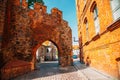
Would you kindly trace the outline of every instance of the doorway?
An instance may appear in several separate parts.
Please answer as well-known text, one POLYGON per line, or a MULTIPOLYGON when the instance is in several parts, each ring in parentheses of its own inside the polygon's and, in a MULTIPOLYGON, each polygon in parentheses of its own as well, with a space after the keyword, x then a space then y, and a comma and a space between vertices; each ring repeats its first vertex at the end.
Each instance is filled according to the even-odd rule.
POLYGON ((46 63, 47 61, 47 63, 55 61, 57 61, 58 64, 58 49, 56 45, 52 42, 48 40, 44 42, 43 42, 41 46, 37 49, 36 54, 36 59, 35 63, 36 61, 36 66, 39 65, 39 67, 41 63, 46 63))

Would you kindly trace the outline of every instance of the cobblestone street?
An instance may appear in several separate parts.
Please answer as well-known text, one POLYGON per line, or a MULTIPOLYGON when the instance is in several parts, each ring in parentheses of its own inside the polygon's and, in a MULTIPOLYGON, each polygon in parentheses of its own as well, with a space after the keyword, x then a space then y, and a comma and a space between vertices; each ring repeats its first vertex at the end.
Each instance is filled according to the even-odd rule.
POLYGON ((86 80, 82 78, 81 78, 79 74, 78 75, 78 71, 74 68, 74 66, 65 67, 63 68, 58 66, 58 62, 56 61, 53 61, 49 62, 45 62, 40 64, 39 63, 37 67, 38 69, 34 71, 18 77, 12 80, 86 80))
POLYGON ((52 80, 116 80, 109 76, 104 74, 105 73, 101 73, 91 68, 79 63, 79 59, 74 59, 74 63, 73 65, 75 66, 61 67, 59 66, 57 61, 48 61, 40 64, 40 63, 36 65, 37 69, 36 70, 25 74, 20 76, 13 79, 11 80, 49 80, 47 79, 52 80))

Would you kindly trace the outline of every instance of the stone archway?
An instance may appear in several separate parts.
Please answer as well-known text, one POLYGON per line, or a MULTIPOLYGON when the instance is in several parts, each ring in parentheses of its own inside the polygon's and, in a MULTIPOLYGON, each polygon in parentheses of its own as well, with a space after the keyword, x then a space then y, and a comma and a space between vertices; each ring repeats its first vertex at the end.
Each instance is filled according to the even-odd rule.
MULTIPOLYGON (((33 47, 33 57, 34 55, 32 62, 33 60, 32 64, 33 63, 32 67, 34 70, 35 66, 34 68, 36 62, 36 58, 35 55, 36 57, 36 52, 39 47, 42 46, 42 42, 43 44, 46 40, 43 41, 37 44, 33 47)), ((47 40, 51 42, 57 47, 58 51, 59 54, 58 55, 59 59, 61 58, 59 57, 63 57, 59 55, 62 55, 60 53, 60 46, 56 44, 57 43, 51 40, 47 40)), ((65 66, 72 65, 67 63, 66 63, 62 63, 65 64, 60 66, 65 66)), ((62 64, 61 63, 58 59, 58 64, 62 64)))
MULTIPOLYGON (((13 70, 13 66, 20 67, 14 69, 22 72, 20 73, 16 73, 13 71, 11 71, 15 73, 12 75, 16 74, 16 75, 11 77, 16 77, 14 76, 19 75, 22 73, 24 73, 30 71, 28 67, 26 70, 26 66, 29 67, 33 70, 34 68, 34 55, 36 50, 44 41, 49 40, 55 43, 57 46, 59 50, 59 62, 61 65, 62 66, 68 66, 72 64, 72 35, 71 30, 66 21, 62 19, 62 12, 56 8, 54 8, 51 10, 51 14, 48 14, 46 11, 47 7, 38 3, 35 3, 34 6, 34 10, 31 10, 27 8, 27 3, 23 0, 22 6, 20 6, 20 4, 19 0, 8 0, 6 9, 7 9, 5 20, 4 30, 3 35, 2 49, 3 61, 2 61, 4 65, 1 71, 5 71, 5 69, 13 70), (21 64, 16 64, 18 62, 21 64), (9 68, 7 67, 8 65, 9 67, 9 68), (22 69, 24 70, 19 70, 22 69), (23 66, 24 64, 25 66, 23 66), (15 65, 12 65, 13 64, 15 65), (26 64, 28 65, 25 65, 26 64)), ((10 72, 2 72, 3 76, 4 75, 12 74, 10 72)), ((10 76, 8 76, 9 77, 10 79, 10 76)))
MULTIPOLYGON (((44 63, 46 61, 59 61, 59 49, 55 42, 51 41, 52 40, 48 40, 44 42, 39 46, 36 46, 36 48, 34 48, 34 56, 36 56, 35 62, 38 63, 42 63, 40 62, 44 63)), ((58 64, 59 64, 59 63, 58 62, 58 64)))
MULTIPOLYGON (((62 12, 56 8, 54 8, 51 10, 51 14, 46 13, 46 6, 44 6, 38 3, 33 4, 35 5, 34 8, 36 10, 32 11, 34 10, 29 11, 29 15, 32 23, 32 28, 34 41, 36 42, 34 46, 32 47, 36 47, 36 46, 41 44, 43 42, 47 40, 51 40, 53 42, 58 46, 60 55, 59 54, 60 60, 61 61, 59 61, 62 66, 72 65, 71 64, 71 60, 72 54, 71 56, 72 51, 71 53, 72 49, 71 47, 72 45, 71 36, 72 36, 70 27, 68 26, 67 22, 62 19, 62 12), (66 61, 68 62, 65 62, 66 61)), ((33 49, 34 51, 34 48, 33 49)))

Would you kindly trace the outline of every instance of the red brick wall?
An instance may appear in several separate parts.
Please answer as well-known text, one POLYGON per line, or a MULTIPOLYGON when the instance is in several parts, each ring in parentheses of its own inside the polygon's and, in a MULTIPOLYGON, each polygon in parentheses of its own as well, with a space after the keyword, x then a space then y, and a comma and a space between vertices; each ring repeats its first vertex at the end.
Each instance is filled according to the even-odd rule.
POLYGON ((2 75, 0 76, 2 76, 1 80, 8 80, 8 79, 22 75, 31 71, 31 64, 28 62, 17 60, 13 60, 15 61, 10 61, 1 69, 2 75))
MULTIPOLYGON (((2 50, 3 56, 2 55, 3 60, 0 60, 5 63, 5 65, 9 63, 9 61, 12 61, 14 64, 14 60, 21 60, 31 62, 31 64, 30 66, 32 70, 35 68, 34 63, 35 65, 36 54, 36 50, 41 46, 43 42, 47 40, 51 41, 56 44, 56 45, 58 48, 60 61, 59 61, 62 66, 66 66, 71 65, 72 61, 72 35, 71 30, 67 22, 68 21, 63 20, 62 17, 62 12, 56 8, 54 8, 51 10, 51 14, 46 13, 46 6, 42 5, 38 3, 35 3, 35 9, 33 10, 27 8, 27 3, 25 2, 24 1, 21 7, 20 4, 19 0, 9 0, 7 4, 6 20, 2 23, 6 23, 4 29, 5 27, 5 30, 3 36, 4 37, 2 45, 3 46, 2 50)), ((6 72, 2 73, 3 77, 5 75, 10 75, 10 71, 12 70, 12 66, 7 69, 5 68, 6 72)), ((18 66, 14 68, 13 69, 13 70, 17 68, 19 72, 19 66, 18 66)), ((23 68, 21 73, 24 73, 24 65, 23 68)), ((18 75, 20 74, 16 72, 14 74, 18 75)), ((3 71, 5 66, 1 66, 3 67, 3 71)), ((12 77, 7 77, 10 78, 12 77)), ((1 17, 1 13, 0 15, 1 17)))
POLYGON ((5 16, 6 8, 6 4, 7 0, 2 0, 4 1, 0 1, 0 50, 1 52, 1 47, 3 36, 2 38, 4 26, 5 22, 5 18, 6 14, 5 16))

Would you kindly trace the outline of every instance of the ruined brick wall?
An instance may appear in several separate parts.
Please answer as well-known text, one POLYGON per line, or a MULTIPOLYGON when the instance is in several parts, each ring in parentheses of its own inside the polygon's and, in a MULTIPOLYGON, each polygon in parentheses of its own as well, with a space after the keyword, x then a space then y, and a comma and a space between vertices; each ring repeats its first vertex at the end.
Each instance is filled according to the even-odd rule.
MULTIPOLYGON (((0 60, 1 64, 0 62, 0 69, 1 69, 1 68, 4 64, 3 63, 3 54, 1 52, 2 48, 1 50, 2 46, 3 34, 5 22, 5 18, 6 14, 5 16, 6 10, 7 4, 6 6, 7 0, 0 0, 0 60)), ((0 80, 1 78, 1 73, 2 75, 1 70, 0 71, 0 80)))
POLYGON ((78 43, 82 44, 80 48, 83 50, 83 53, 81 56, 85 57, 84 58, 84 62, 87 63, 87 57, 89 57, 89 59, 90 63, 89 63, 91 67, 93 67, 98 70, 102 72, 106 73, 118 79, 119 79, 120 75, 120 44, 119 46, 120 42, 120 19, 116 20, 118 21, 113 21, 111 8, 110 3, 110 1, 106 0, 87 0, 86 4, 84 6, 84 2, 81 0, 76 0, 77 11, 78 23, 78 28, 80 41, 83 41, 78 43), (94 5, 94 1, 96 1, 97 6, 98 10, 98 14, 100 25, 100 32, 97 36, 95 33, 95 28, 94 24, 93 13, 91 11, 94 5), (88 21, 88 28, 89 36, 89 40, 87 40, 86 33, 86 26, 84 22, 84 21, 86 17, 88 21))
MULTIPOLYGON (((62 43, 63 52, 61 53, 65 53, 62 55, 65 55, 61 57, 68 57, 69 61, 68 59, 68 64, 71 64, 72 60, 71 58, 72 56, 72 45, 71 47, 72 41, 71 42, 72 36, 72 32, 69 26, 68 27, 68 22, 64 21, 62 21, 62 27, 60 28, 61 32, 61 38, 60 42, 62 43)), ((62 60, 64 60, 63 58, 62 60)))
MULTIPOLYGON (((7 4, 6 17, 5 16, 6 20, 2 23, 6 23, 4 27, 5 29, 4 28, 2 47, 3 58, 2 62, 5 64, 2 69, 1 70, 1 71, 8 70, 4 73, 3 71, 2 74, 4 76, 4 74, 11 74, 8 72, 12 70, 12 68, 11 67, 5 68, 4 67, 11 66, 11 64, 8 64, 12 62, 13 63, 17 60, 26 61, 26 63, 30 63, 31 64, 26 67, 30 67, 32 71, 35 68, 36 54, 37 49, 41 46, 44 41, 48 40, 52 42, 57 46, 59 53, 59 62, 61 65, 62 66, 66 66, 71 65, 72 61, 72 35, 71 30, 67 23, 67 22, 62 19, 62 12, 56 8, 54 8, 51 10, 51 14, 46 13, 46 9, 47 7, 38 3, 35 3, 34 10, 28 9, 27 7, 27 3, 23 0, 22 5, 19 4, 21 3, 17 0, 9 0, 7 4), (7 64, 9 65, 6 65, 7 64)), ((13 75, 16 74, 19 75, 19 73, 17 74, 16 71, 19 71, 19 65, 15 65, 16 70, 14 72, 13 70, 13 75)), ((21 74, 25 73, 24 69, 26 68, 24 67, 23 68, 21 74)), ((10 76, 6 76, 7 79, 11 78, 10 76)), ((22 63, 21 66, 25 66, 22 63)), ((16 77, 14 76, 13 76, 11 77, 16 77)), ((3 77, 4 80, 5 77, 3 77)), ((12 66, 14 66, 13 64, 12 66)))
POLYGON ((7 0, 2 0, 4 1, 0 1, 0 50, 1 48, 1 44, 2 40, 3 30, 5 22, 5 18, 6 14, 5 16, 6 10, 7 5, 6 7, 7 0))
POLYGON ((6 64, 5 65, 2 69, 1 71, 2 73, 1 77, 3 78, 0 78, 2 80, 10 80, 8 79, 13 78, 24 74, 29 72, 30 70, 31 72, 31 64, 28 62, 21 60, 13 60, 15 61, 10 61, 6 64))
MULTIPOLYGON (((2 44, 3 34, 5 23, 5 18, 6 14, 5 16, 6 10, 7 5, 6 7, 7 0, 4 0, 0 1, 0 61, 2 61, 3 57, 1 52, 1 48, 2 44)), ((2 64, 1 62, 0 66, 0 68, 2 64)))
POLYGON ((31 38, 32 34, 32 30, 30 28, 30 20, 28 16, 28 9, 24 9, 19 6, 17 6, 13 4, 11 4, 10 7, 11 7, 11 11, 7 13, 11 14, 10 15, 9 23, 8 25, 10 26, 6 26, 6 29, 9 29, 8 32, 4 32, 5 35, 4 36, 8 35, 6 36, 10 38, 4 38, 3 45, 4 45, 3 50, 2 52, 5 54, 3 54, 5 62, 15 59, 22 59, 28 61, 32 61, 28 59, 31 57, 32 59, 32 36, 31 38), (9 43, 4 42, 6 41, 9 43), (6 58, 7 56, 7 60, 6 58))
POLYGON ((35 3, 36 7, 35 5, 35 10, 31 10, 29 14, 30 17, 33 23, 32 24, 33 33, 36 33, 34 34, 33 34, 35 42, 36 42, 36 46, 35 44, 33 51, 34 53, 38 47, 45 41, 47 40, 51 41, 56 44, 57 48, 58 46, 59 54, 60 64, 63 66, 70 65, 72 61, 71 62, 72 54, 72 49, 71 47, 72 43, 71 39, 72 33, 71 35, 71 30, 66 21, 62 20, 62 12, 57 9, 58 8, 54 8, 51 10, 51 14, 46 13, 43 8, 45 8, 46 11, 46 6, 43 6, 37 3, 35 3), (69 59, 68 57, 69 54, 69 59), (64 61, 67 60, 66 62, 64 61), (40 9, 42 10, 39 10, 40 9))

